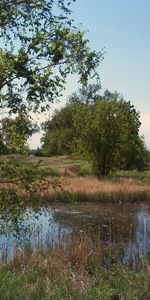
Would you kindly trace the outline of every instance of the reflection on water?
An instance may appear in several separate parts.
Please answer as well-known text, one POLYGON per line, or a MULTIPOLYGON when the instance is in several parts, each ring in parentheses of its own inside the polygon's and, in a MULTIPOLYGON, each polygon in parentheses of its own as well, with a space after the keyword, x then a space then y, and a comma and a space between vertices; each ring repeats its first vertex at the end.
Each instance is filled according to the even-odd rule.
POLYGON ((134 234, 132 243, 129 241, 126 246, 125 249, 125 260, 129 260, 128 259, 132 260, 133 264, 135 264, 137 259, 139 258, 141 259, 146 257, 146 256, 150 251, 150 207, 142 204, 136 212, 134 219, 134 234))
POLYGON ((18 248, 23 249, 24 245, 30 243, 32 248, 41 245, 45 247, 50 246, 55 247, 58 245, 66 246, 69 237, 76 239, 80 237, 80 239, 87 237, 91 239, 96 246, 100 245, 104 250, 111 249, 121 249, 117 257, 122 257, 124 261, 131 261, 134 265, 137 259, 145 257, 150 251, 150 205, 142 204, 109 204, 83 203, 78 205, 60 204, 46 205, 35 209, 31 207, 17 209, 14 205, 12 209, 4 207, 0 212, 0 255, 6 250, 9 259, 12 255, 15 244, 18 248))
POLYGON ((1 231, 0 240, 0 252, 1 256, 4 251, 8 252, 7 253, 8 257, 11 257, 13 253, 13 249, 17 246, 21 250, 26 245, 30 243, 30 247, 34 248, 38 245, 41 245, 45 247, 50 245, 53 247, 60 244, 64 243, 66 236, 70 234, 72 230, 70 227, 66 226, 65 227, 55 221, 55 212, 57 212, 57 209, 50 207, 42 207, 37 210, 39 211, 35 211, 31 207, 27 207, 23 214, 22 214, 17 217, 13 214, 9 216, 9 222, 7 218, 6 221, 0 214, 0 233, 1 231), (15 216, 15 222, 13 221, 15 216))

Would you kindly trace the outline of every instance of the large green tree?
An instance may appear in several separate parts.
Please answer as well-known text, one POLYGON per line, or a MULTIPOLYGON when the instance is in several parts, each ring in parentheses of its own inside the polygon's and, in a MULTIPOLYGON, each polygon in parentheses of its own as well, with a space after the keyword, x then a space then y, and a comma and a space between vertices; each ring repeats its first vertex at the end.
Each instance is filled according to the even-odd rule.
POLYGON ((60 155, 74 152, 81 157, 91 162, 94 168, 94 172, 98 175, 108 175, 110 171, 116 168, 121 168, 128 169, 135 168, 140 169, 143 167, 146 154, 146 149, 143 138, 139 136, 139 129, 140 125, 139 114, 131 103, 127 101, 116 92, 112 93, 107 90, 105 91, 104 95, 98 95, 100 84, 89 85, 87 90, 81 89, 69 97, 69 101, 65 107, 56 111, 52 119, 46 122, 43 126, 45 132, 42 138, 42 146, 41 153, 47 156, 56 155, 60 155))
POLYGON ((79 110, 74 116, 73 126, 74 126, 76 132, 76 136, 74 139, 74 148, 77 154, 78 154, 83 158, 93 163, 94 171, 98 176, 107 176, 112 169, 126 167, 133 159, 136 167, 138 161, 141 157, 144 146, 139 135, 139 129, 140 125, 139 114, 134 107, 129 101, 126 101, 116 93, 112 94, 110 92, 106 91, 103 97, 99 97, 94 104, 86 105, 82 105, 79 110))
POLYGON ((56 99, 60 94, 63 89, 68 74, 73 73, 78 73, 80 83, 86 84, 88 77, 97 75, 96 68, 103 55, 90 50, 88 45, 88 41, 85 37, 83 32, 76 28, 71 16, 70 4, 76 0, 4 0, 0 2, 0 39, 1 43, 0 52, 0 107, 3 108, 7 107, 9 111, 15 112, 30 109, 35 111, 39 109, 47 109, 50 102, 56 99))

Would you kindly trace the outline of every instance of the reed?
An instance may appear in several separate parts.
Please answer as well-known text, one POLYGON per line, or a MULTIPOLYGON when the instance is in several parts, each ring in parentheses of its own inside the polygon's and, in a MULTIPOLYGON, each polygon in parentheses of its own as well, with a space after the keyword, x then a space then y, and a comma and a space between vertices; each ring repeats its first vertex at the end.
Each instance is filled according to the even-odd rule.
POLYGON ((111 180, 99 180, 95 178, 90 177, 88 178, 66 177, 60 179, 61 189, 50 190, 50 189, 46 190, 44 194, 40 195, 48 201, 72 202, 82 202, 86 201, 90 202, 131 202, 146 201, 150 199, 150 187, 148 186, 138 184, 129 180, 119 180, 115 181, 111 180))
POLYGON ((51 247, 46 250, 42 247, 32 250, 30 246, 26 246, 22 251, 14 247, 14 253, 11 262, 0 263, 0 299, 3 300, 17 299, 26 300, 46 300, 44 299, 56 300, 60 299, 67 300, 69 299, 74 300, 91 300, 95 299, 100 300, 129 299, 127 300, 140 299, 148 300, 150 293, 150 285, 149 281, 150 269, 148 262, 145 264, 143 269, 138 270, 133 270, 121 263, 116 264, 112 263, 110 267, 104 268, 102 261, 101 250, 93 246, 92 240, 84 238, 86 239, 70 242, 65 250, 65 247, 51 248, 51 247))

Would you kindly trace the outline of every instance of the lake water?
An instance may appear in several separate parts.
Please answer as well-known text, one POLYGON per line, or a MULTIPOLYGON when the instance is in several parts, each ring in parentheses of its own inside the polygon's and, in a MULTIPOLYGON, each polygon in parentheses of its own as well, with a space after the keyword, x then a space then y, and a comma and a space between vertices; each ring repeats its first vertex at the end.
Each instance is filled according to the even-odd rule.
POLYGON ((5 207, 0 214, 0 255, 7 253, 8 258, 12 257, 14 247, 17 247, 21 252, 26 244, 30 244, 33 249, 38 245, 55 247, 60 246, 66 247, 68 240, 73 239, 82 239, 87 238, 91 239, 93 243, 101 247, 105 250, 110 249, 114 251, 120 250, 117 255, 119 259, 122 259, 126 262, 132 261, 132 264, 135 264, 137 259, 146 257, 150 251, 150 204, 99 204, 95 203, 69 204, 60 204, 56 203, 51 205, 42 205, 41 208, 29 206, 23 209, 17 209, 14 205, 12 209, 5 207))

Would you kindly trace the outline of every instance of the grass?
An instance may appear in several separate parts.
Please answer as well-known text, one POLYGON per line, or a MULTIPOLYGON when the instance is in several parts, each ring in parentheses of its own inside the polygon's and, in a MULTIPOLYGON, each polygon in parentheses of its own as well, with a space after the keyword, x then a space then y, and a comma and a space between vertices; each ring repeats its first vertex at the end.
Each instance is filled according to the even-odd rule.
MULTIPOLYGON (((109 177, 105 179, 98 179, 95 177, 90 175, 90 170, 89 165, 85 165, 80 161, 69 156, 45 158, 40 159, 36 157, 27 157, 16 156, 12 157, 8 157, 19 167, 19 176, 23 175, 28 180, 13 182, 14 178, 12 178, 12 182, 5 184, 5 182, 0 184, 0 190, 7 190, 16 189, 19 196, 25 196, 36 199, 41 198, 50 201, 60 201, 64 202, 75 201, 119 202, 129 202, 146 201, 150 199, 150 187, 148 183, 150 183, 150 171, 141 172, 133 171, 119 171, 115 173, 113 177, 109 177), (31 183, 30 180, 30 175, 31 177, 31 183)), ((5 157, 1 157, 1 164, 4 158, 5 157)))
POLYGON ((140 299, 146 300, 150 299, 150 280, 149 282, 150 268, 148 262, 139 262, 139 267, 137 270, 133 270, 121 263, 119 264, 113 264, 108 268, 104 268, 102 262, 101 250, 94 248, 92 242, 85 239, 81 241, 71 242, 66 249, 60 247, 54 249, 50 248, 46 251, 42 248, 37 248, 36 250, 32 251, 30 247, 26 247, 23 251, 14 250, 14 255, 12 261, 7 263, 1 263, 0 268, 0 299, 3 300, 60 300, 114 300, 120 299, 125 300, 135 300, 140 299), (145 268, 140 268, 143 263, 145 268))
POLYGON ((95 279, 90 278, 86 278, 87 281, 86 284, 78 277, 78 282, 70 272, 70 278, 60 280, 60 277, 53 282, 48 278, 41 273, 38 277, 36 271, 31 271, 30 273, 24 274, 20 272, 14 274, 14 273, 3 268, 0 269, 0 290, 1 300, 63 300, 120 300, 118 299, 127 300, 150 300, 150 285, 148 276, 138 273, 134 273, 131 271, 127 270, 123 267, 113 267, 108 271, 103 269, 97 270, 95 279))
POLYGON ((133 171, 117 171, 112 174, 113 177, 117 179, 115 180, 121 179, 119 178, 129 179, 140 184, 147 185, 145 184, 150 184, 150 170, 141 171, 141 173, 139 170, 139 172, 135 170, 131 170, 133 171))
MULTIPOLYGON (((57 192, 59 193, 54 192, 56 193, 42 195, 41 194, 40 199, 45 202, 65 202, 63 203, 89 202, 112 203, 121 203, 126 202, 133 203, 137 202, 148 201, 149 199, 149 195, 145 192, 136 192, 121 194, 123 193, 100 193, 90 194, 78 192, 57 192)), ((39 197, 39 195, 33 195, 32 201, 38 201, 39 197)))
POLYGON ((125 179, 115 181, 109 180, 99 180, 95 178, 91 177, 82 178, 82 177, 48 177, 44 179, 39 179, 29 184, 25 190, 25 186, 22 186, 22 182, 4 184, 0 184, 1 192, 1 198, 3 190, 3 197, 5 190, 8 194, 8 192, 16 189, 16 193, 19 197, 23 197, 34 201, 39 199, 50 202, 58 201, 61 202, 85 202, 83 201, 96 202, 129 202, 150 201, 150 186, 146 185, 141 185, 134 182, 130 182, 129 180, 125 179))
MULTIPOLYGON (((54 189, 46 189, 45 193, 40 195, 48 201, 73 202, 95 201, 96 202, 131 202, 146 201, 150 199, 150 188, 148 185, 144 186, 128 180, 119 180, 115 181, 109 180, 99 180, 95 178, 91 177, 85 177, 87 178, 79 177, 60 177, 59 179, 60 185, 54 189)), ((37 196, 39 195, 34 195, 37 196)))

